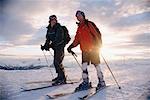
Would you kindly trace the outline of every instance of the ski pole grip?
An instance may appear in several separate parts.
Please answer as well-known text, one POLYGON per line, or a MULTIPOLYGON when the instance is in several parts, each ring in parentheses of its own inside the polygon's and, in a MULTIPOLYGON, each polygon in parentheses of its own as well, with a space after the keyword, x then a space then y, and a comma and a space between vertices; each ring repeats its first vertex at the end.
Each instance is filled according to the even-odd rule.
POLYGON ((72 50, 71 53, 72 55, 77 57, 77 56, 72 50))

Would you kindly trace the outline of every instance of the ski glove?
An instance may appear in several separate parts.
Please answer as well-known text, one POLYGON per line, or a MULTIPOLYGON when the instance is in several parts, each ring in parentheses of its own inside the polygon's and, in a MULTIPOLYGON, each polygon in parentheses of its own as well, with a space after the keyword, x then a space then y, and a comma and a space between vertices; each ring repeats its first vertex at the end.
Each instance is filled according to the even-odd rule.
POLYGON ((42 51, 46 48, 45 47, 41 45, 41 49, 42 51))
POLYGON ((67 51, 73 55, 78 56, 71 50, 74 46, 72 44, 67 48, 67 51))
POLYGON ((44 46, 46 51, 49 51, 49 46, 44 46))
POLYGON ((43 52, 44 48, 46 51, 49 51, 50 45, 49 47, 49 43, 45 43, 43 47, 41 44, 41 49, 43 52))

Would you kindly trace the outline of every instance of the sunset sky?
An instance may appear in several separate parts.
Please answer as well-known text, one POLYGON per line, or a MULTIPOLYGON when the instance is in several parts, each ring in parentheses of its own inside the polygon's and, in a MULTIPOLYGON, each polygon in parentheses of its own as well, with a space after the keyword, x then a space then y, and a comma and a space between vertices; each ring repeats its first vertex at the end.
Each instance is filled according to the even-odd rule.
MULTIPOLYGON (((66 25, 68 29, 73 40, 77 29, 76 20, 75 14, 77 10, 81 10, 85 12, 86 18, 94 22, 99 28, 102 34, 103 42, 103 54, 113 57, 115 55, 119 55, 126 56, 126 55, 138 57, 150 57, 150 1, 148 0, 1 0, 0 13, 0 56, 13 55, 21 56, 34 55, 42 55, 40 48, 40 44, 44 44, 45 40, 46 30, 46 26, 48 25, 49 15, 55 14, 58 18, 58 22, 62 24, 62 25, 66 25)), ((78 48, 77 49, 79 52, 78 48)))

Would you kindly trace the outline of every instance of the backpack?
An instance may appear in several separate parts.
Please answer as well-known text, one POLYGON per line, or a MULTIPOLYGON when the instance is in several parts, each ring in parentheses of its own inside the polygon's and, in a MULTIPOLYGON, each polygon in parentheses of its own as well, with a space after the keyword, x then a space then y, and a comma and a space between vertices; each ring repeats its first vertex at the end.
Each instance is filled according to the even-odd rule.
POLYGON ((64 32, 64 41, 65 45, 68 44, 71 39, 69 33, 68 29, 64 26, 61 26, 64 32))
MULTIPOLYGON (((94 22, 86 20, 86 22, 85 22, 88 27, 89 27, 88 23, 91 23, 97 32, 98 33, 97 36, 98 40, 97 40, 94 38, 96 37, 91 34, 94 39, 95 45, 100 46, 102 45, 102 42, 101 33, 97 26, 94 24, 94 22)), ((90 30, 90 32, 91 32, 91 31, 90 30)))

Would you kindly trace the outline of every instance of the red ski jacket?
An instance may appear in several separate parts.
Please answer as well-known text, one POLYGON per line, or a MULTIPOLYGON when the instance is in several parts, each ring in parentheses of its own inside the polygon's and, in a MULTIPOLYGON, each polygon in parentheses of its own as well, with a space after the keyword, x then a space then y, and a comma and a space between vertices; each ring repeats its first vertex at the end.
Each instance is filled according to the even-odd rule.
POLYGON ((82 51, 86 51, 84 52, 92 51, 94 48, 94 50, 98 48, 95 44, 94 46, 94 40, 95 42, 94 38, 95 39, 98 41, 98 38, 95 37, 99 37, 96 35, 100 33, 97 33, 97 32, 93 25, 89 22, 88 21, 88 25, 85 23, 78 24, 80 25, 78 26, 74 41, 72 42, 74 43, 72 43, 75 48, 79 43, 80 45, 81 52, 82 51), (94 36, 95 38, 92 37, 94 36))

